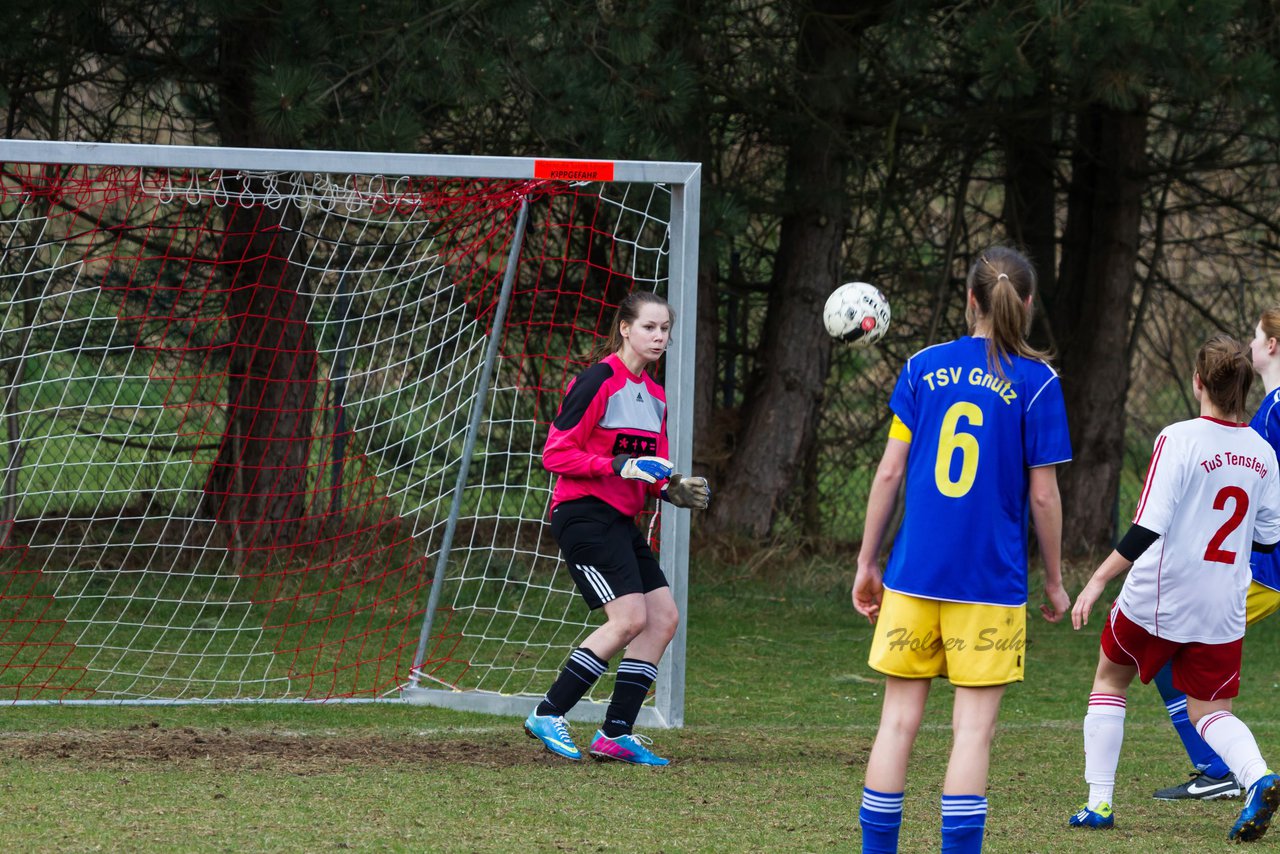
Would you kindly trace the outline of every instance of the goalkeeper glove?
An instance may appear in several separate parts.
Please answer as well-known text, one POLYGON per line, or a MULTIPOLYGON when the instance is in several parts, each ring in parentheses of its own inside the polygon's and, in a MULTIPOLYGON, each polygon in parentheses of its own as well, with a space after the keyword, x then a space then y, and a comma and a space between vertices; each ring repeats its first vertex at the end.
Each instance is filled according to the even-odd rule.
POLYGON ((621 453, 613 459, 612 465, 614 472, 627 479, 638 479, 650 483, 655 483, 670 476, 673 468, 673 463, 666 459, 654 456, 646 456, 633 458, 621 453))
POLYGON ((663 498, 675 506, 693 509, 704 509, 708 507, 711 492, 707 480, 703 477, 682 475, 677 473, 671 475, 669 482, 663 491, 663 498))

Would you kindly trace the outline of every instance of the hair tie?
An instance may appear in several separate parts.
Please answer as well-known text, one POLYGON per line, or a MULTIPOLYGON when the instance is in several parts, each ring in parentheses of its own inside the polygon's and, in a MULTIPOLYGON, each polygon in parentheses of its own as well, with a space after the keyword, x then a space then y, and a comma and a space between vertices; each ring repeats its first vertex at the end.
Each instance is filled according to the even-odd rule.
POLYGON ((996 282, 998 283, 1001 278, 1008 280, 1010 278, 1006 273, 998 271, 996 267, 983 255, 980 258, 981 262, 985 264, 992 272, 997 273, 996 282))

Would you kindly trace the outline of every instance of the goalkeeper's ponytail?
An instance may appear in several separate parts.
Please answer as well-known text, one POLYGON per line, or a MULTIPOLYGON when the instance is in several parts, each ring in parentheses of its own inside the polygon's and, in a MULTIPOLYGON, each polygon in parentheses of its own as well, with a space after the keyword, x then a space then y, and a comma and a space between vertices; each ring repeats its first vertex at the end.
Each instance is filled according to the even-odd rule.
POLYGON ((670 316, 671 324, 675 323, 675 313, 665 299, 655 293, 647 291, 633 291, 619 303, 607 336, 596 343, 587 358, 590 363, 598 362, 611 354, 619 352, 624 345, 620 327, 624 323, 632 323, 638 318, 641 307, 646 304, 656 304, 666 308, 670 316))

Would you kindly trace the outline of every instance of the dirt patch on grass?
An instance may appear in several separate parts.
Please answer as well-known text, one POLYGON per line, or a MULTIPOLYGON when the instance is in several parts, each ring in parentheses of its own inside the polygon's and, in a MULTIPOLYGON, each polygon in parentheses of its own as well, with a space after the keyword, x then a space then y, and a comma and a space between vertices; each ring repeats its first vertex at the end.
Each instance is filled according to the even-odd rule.
POLYGON ((113 731, 69 731, 36 735, 13 734, 0 736, 0 758, 38 762, 65 761, 84 768, 136 767, 154 763, 199 763, 227 769, 263 769, 308 774, 338 772, 352 765, 389 767, 440 764, 503 768, 561 762, 526 738, 516 736, 486 736, 483 742, 468 740, 417 740, 411 734, 399 739, 382 736, 327 735, 262 732, 237 733, 224 726, 212 731, 186 727, 169 729, 154 723, 113 731))

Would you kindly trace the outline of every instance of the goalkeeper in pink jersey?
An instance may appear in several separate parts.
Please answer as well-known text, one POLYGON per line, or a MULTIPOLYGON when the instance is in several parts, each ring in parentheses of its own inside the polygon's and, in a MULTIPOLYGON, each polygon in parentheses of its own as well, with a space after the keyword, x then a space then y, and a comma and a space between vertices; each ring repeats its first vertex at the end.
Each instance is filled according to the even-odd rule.
POLYGON ((1187 712, 1199 735, 1219 755, 1247 791, 1245 806, 1228 834, 1233 841, 1252 841, 1264 835, 1280 802, 1280 777, 1269 770, 1248 727, 1230 712, 1238 691, 1251 551, 1270 551, 1280 539, 1280 479, 1276 451, 1244 421, 1245 405, 1254 374, 1248 349, 1227 335, 1215 335, 1199 350, 1192 384, 1201 417, 1171 425, 1159 434, 1131 529, 1093 575, 1076 600, 1071 617, 1076 630, 1084 625, 1109 580, 1130 570, 1103 628, 1099 661, 1083 727, 1088 801, 1069 820, 1070 827, 1112 828, 1115 777, 1123 736, 1127 689, 1135 676, 1148 683, 1170 661, 1174 686, 1187 695, 1187 712))
POLYGON ((679 614, 664 573, 634 519, 650 497, 660 497, 678 507, 706 509, 711 494, 705 479, 675 473, 667 451, 665 391, 647 372, 665 353, 675 316, 666 301, 651 292, 633 292, 621 302, 607 340, 592 356, 601 358, 572 382, 550 429, 543 453, 543 465, 557 476, 551 499, 551 528, 574 582, 590 609, 604 609, 606 620, 574 650, 545 697, 525 720, 525 731, 554 754, 576 761, 583 755, 572 739, 565 717, 605 671, 611 658, 626 648, 617 670, 614 690, 603 724, 588 748, 593 757, 659 767, 669 763, 649 750, 650 739, 632 733, 641 706, 657 676, 657 665, 677 629, 679 614))

